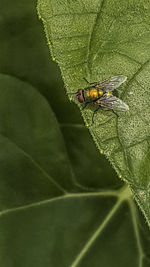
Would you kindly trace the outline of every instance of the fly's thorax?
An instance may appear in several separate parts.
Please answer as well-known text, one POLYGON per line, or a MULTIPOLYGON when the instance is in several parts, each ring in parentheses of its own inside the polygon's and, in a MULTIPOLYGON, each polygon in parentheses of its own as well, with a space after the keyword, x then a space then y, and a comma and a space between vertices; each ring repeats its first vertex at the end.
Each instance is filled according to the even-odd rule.
POLYGON ((102 96, 103 95, 103 91, 99 89, 95 88, 87 88, 89 89, 84 89, 84 94, 85 100, 91 100, 91 101, 96 99, 102 96))

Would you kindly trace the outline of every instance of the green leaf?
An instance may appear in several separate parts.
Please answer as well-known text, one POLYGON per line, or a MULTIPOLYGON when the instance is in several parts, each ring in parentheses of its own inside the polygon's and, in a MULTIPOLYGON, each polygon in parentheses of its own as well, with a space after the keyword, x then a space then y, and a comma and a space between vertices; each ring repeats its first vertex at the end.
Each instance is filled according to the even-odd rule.
POLYGON ((46 44, 46 39, 44 35, 42 26, 38 19, 36 12, 36 1, 32 0, 28 2, 25 0, 19 1, 19 0, 11 1, 10 0, 6 6, 6 0, 1 0, 1 12, 4 14, 0 21, 0 32, 1 38, 0 47, 0 51, 4 51, 0 55, 0 73, 8 74, 14 76, 31 84, 41 92, 46 97, 60 122, 73 122, 80 123, 81 121, 78 109, 70 105, 66 98, 63 85, 61 78, 59 69, 55 63, 50 58, 48 48, 46 44), (23 9, 23 13, 19 11, 23 9), (55 90, 55 88, 59 88, 59 90, 55 90), (60 115, 63 111, 63 116, 60 115), (70 116, 67 115, 69 111, 70 116))
POLYGON ((115 172, 109 164, 105 157, 99 154, 98 150, 95 147, 92 140, 90 135, 87 130, 83 125, 77 124, 62 124, 61 129, 62 127, 62 132, 64 136, 66 147, 68 152, 69 158, 72 164, 76 179, 76 183, 82 188, 86 190, 98 191, 103 188, 103 190, 112 189, 117 189, 123 185, 120 179, 119 181, 115 172))
POLYGON ((3 230, 3 235, 0 236, 1 254, 0 260, 1 266, 38 266, 42 267, 53 266, 88 266, 116 266, 116 262, 119 266, 124 267, 131 263, 132 258, 132 266, 143 266, 137 263, 142 260, 142 251, 140 245, 138 248, 134 238, 131 240, 129 235, 126 235, 126 229, 132 233, 132 221, 128 219, 129 212, 126 204, 122 206, 115 217, 112 217, 118 209, 120 204, 111 193, 107 198, 103 193, 93 194, 84 194, 70 195, 37 203, 26 207, 25 206, 11 211, 6 211, 1 218, 0 225, 3 230), (8 241, 4 247, 3 238, 8 241), (105 209, 101 208, 105 204, 105 209), (111 227, 111 232, 107 229, 111 227), (110 220, 112 224, 109 226, 110 220))
POLYGON ((0 29, 1 35, 0 50, 0 71, 17 77, 28 82, 24 83, 11 77, 0 75, 0 96, 1 100, 0 116, 1 120, 0 125, 0 206, 1 210, 0 215, 0 266, 7 267, 14 266, 31 267, 90 266, 130 266, 134 267, 149 266, 150 259, 149 254, 150 248, 149 233, 147 227, 135 205, 128 190, 118 178, 106 159, 96 150, 88 131, 84 126, 80 124, 81 120, 77 107, 69 104, 65 95, 57 65, 51 62, 40 22, 36 17, 35 1, 15 0, 13 2, 1 0, 1 12, 0 29), (35 89, 44 94, 51 105, 54 114, 46 101, 35 89), (38 163, 37 169, 34 163, 38 163), (63 193, 64 188, 67 193, 63 193), (55 114, 59 122, 55 118, 55 114))
MULTIPOLYGON (((0 171, 1 175, 0 184, 1 207, 0 216, 0 227, 1 231, 0 240, 1 251, 0 256, 0 265, 5 267, 14 266, 34 266, 39 267, 56 266, 88 266, 111 266, 119 265, 123 267, 132 262, 132 266, 147 266, 149 259, 150 244, 145 225, 137 215, 137 211, 128 188, 117 184, 117 180, 110 178, 103 181, 104 173, 99 182, 99 172, 94 171, 94 183, 89 185, 91 173, 87 180, 74 180, 78 175, 76 168, 76 176, 71 178, 73 174, 63 140, 57 121, 46 100, 29 84, 6 75, 0 75, 0 171)), ((92 153, 93 158, 97 159, 94 150, 86 138, 89 147, 86 151, 86 145, 82 146, 86 136, 84 127, 70 126, 73 131, 71 148, 68 143, 69 157, 73 163, 73 155, 79 155, 80 160, 82 155, 92 153), (75 151, 76 144, 73 138, 75 133, 80 136, 79 149, 75 151)), ((77 166, 84 175, 85 166, 82 164, 77 166)), ((102 163, 94 160, 95 169, 102 163)), ((85 164, 89 165, 88 156, 85 160, 85 164)), ((64 134, 67 125, 62 125, 64 134)), ((72 139, 66 136, 67 141, 72 139)))
POLYGON ((82 112, 85 122, 90 125, 89 130, 94 139, 99 150, 102 150, 113 166, 121 178, 129 184, 136 200, 140 206, 144 214, 149 225, 150 225, 150 211, 149 204, 150 200, 149 189, 150 179, 149 170, 150 156, 149 135, 150 131, 149 124, 150 124, 149 117, 150 80, 149 76, 150 70, 150 30, 149 26, 150 16, 150 3, 143 0, 139 1, 111 1, 98 0, 92 1, 59 1, 39 0, 38 5, 39 16, 43 20, 46 33, 52 56, 58 62, 68 92, 76 92, 78 88, 84 88, 86 85, 83 79, 84 76, 90 81, 102 81, 110 76, 122 74, 128 76, 128 81, 118 91, 120 98, 129 105, 129 112, 120 113, 118 118, 113 114, 100 110, 95 117, 95 123, 91 125, 91 119, 93 112, 93 107, 87 109, 82 112))
POLYGON ((0 75, 0 142, 1 146, 0 155, 0 160, 1 164, 0 169, 1 176, 6 178, 0 180, 1 209, 24 205, 59 195, 64 194, 65 190, 72 190, 72 172, 69 160, 67 155, 62 136, 60 132, 54 115, 45 99, 29 85, 9 76, 4 75, 0 75))

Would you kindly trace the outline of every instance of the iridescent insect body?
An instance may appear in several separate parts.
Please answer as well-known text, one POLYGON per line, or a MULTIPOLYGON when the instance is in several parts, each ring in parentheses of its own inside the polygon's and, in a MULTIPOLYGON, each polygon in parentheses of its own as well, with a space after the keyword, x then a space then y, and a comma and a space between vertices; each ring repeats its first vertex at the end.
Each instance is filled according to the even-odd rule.
POLYGON ((125 111, 129 110, 129 106, 117 97, 113 95, 113 91, 119 87, 120 85, 126 81, 127 77, 122 75, 117 75, 119 76, 114 76, 100 83, 101 82, 97 82, 89 83, 84 77, 84 79, 88 84, 89 86, 83 89, 80 89, 75 93, 77 98, 79 102, 84 104, 84 108, 85 107, 90 103, 95 103, 97 106, 96 110, 94 111, 93 116, 94 117, 95 112, 101 107, 107 109, 107 110, 111 110, 118 116, 116 112, 117 111, 125 111))

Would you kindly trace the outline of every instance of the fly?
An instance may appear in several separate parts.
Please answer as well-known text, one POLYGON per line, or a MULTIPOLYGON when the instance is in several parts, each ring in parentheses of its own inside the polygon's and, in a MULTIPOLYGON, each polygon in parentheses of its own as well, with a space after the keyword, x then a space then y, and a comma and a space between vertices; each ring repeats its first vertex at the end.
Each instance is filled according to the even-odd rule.
POLYGON ((84 109, 89 103, 93 103, 97 105, 96 109, 93 113, 92 122, 96 111, 100 108, 105 108, 103 109, 112 110, 117 116, 119 115, 115 112, 118 111, 125 111, 129 110, 129 108, 127 104, 117 97, 113 95, 113 91, 126 81, 127 77, 122 75, 117 75, 119 76, 114 76, 102 82, 95 82, 89 83, 84 77, 84 80, 88 83, 88 87, 84 88, 85 89, 80 89, 75 93, 78 101, 83 104, 84 104, 84 109))

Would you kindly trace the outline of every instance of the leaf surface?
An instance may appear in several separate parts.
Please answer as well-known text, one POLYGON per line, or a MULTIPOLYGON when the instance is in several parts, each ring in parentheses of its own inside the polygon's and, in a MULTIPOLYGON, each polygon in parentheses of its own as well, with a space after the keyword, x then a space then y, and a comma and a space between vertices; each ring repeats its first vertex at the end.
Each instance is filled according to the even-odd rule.
POLYGON ((57 1, 39 0, 38 5, 38 12, 43 21, 52 56, 55 57, 60 67, 65 84, 68 92, 76 92, 78 88, 82 88, 87 87, 82 77, 86 77, 90 82, 97 81, 102 81, 111 76, 121 74, 128 77, 128 81, 118 90, 119 98, 129 105, 129 112, 119 113, 119 119, 114 114, 101 110, 95 116, 95 123, 91 125, 91 119, 94 107, 92 106, 81 112, 85 121, 89 126, 90 133, 95 141, 97 146, 107 157, 121 178, 128 183, 149 224, 150 218, 150 211, 149 204, 150 200, 149 193, 150 177, 149 173, 150 159, 150 148, 149 143, 150 123, 149 118, 150 80, 149 76, 150 70, 150 30, 149 26, 150 16, 150 3, 143 0, 139 1, 109 1, 105 0, 85 1, 57 1))
MULTIPOLYGON (((150 245, 148 236, 145 236, 146 227, 139 221, 143 218, 138 217, 136 208, 128 188, 117 183, 117 180, 107 173, 97 174, 97 169, 101 163, 94 161, 95 165, 94 178, 91 184, 91 176, 90 172, 86 174, 88 179, 79 179, 80 172, 84 173, 84 164, 88 165, 90 156, 86 158, 84 163, 76 166, 81 168, 79 174, 75 164, 72 171, 71 162, 76 163, 74 156, 93 153, 93 158, 97 158, 87 138, 90 151, 81 146, 86 137, 85 128, 72 126, 71 138, 67 130, 66 140, 72 141, 71 146, 65 144, 56 119, 46 100, 30 85, 15 78, 0 74, 0 143, 1 147, 0 154, 0 167, 1 179, 0 194, 1 198, 0 225, 1 230, 0 245, 2 249, 0 255, 0 265, 5 266, 61 266, 75 266, 108 265, 114 266, 118 263, 121 267, 128 265, 132 258, 132 266, 141 265, 146 266, 147 251, 150 245), (73 139, 74 135, 80 135, 78 151, 73 139), (128 250, 128 257, 124 254, 124 249, 128 250), (110 259, 107 257, 109 248, 110 259), (107 176, 106 181, 101 178, 107 176), (146 238, 143 245, 142 238, 146 238)), ((65 135, 65 124, 62 131, 65 135)))
POLYGON ((0 154, 1 168, 1 175, 6 178, 0 180, 1 184, 0 188, 1 194, 1 209, 13 207, 17 205, 24 205, 47 198, 59 195, 64 194, 66 188, 71 190, 72 186, 72 171, 62 137, 54 115, 51 110, 47 102, 34 88, 27 84, 12 77, 0 74, 0 79, 0 136, 1 150, 0 154), (5 189, 8 195, 5 195, 5 189))
MULTIPOLYGON (((134 203, 128 190, 118 178, 106 159, 96 150, 88 131, 81 123, 81 119, 75 105, 70 105, 66 98, 57 66, 50 60, 44 36, 42 26, 36 17, 35 1, 16 0, 12 1, 1 0, 1 13, 0 28, 1 36, 0 49, 4 52, 0 54, 0 71, 4 73, 18 77, 19 80, 9 76, 0 75, 0 95, 1 99, 0 116, 1 120, 0 125, 0 225, 1 232, 0 237, 0 266, 6 267, 15 266, 27 267, 93 266, 117 266, 148 267, 150 260, 149 253, 150 249, 149 232, 145 223, 134 203), (40 95, 38 91, 45 95, 48 102, 40 95), (20 79, 26 81, 21 83, 20 79)), ((59 7, 63 4, 60 0, 59 7)))

